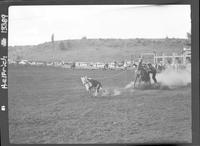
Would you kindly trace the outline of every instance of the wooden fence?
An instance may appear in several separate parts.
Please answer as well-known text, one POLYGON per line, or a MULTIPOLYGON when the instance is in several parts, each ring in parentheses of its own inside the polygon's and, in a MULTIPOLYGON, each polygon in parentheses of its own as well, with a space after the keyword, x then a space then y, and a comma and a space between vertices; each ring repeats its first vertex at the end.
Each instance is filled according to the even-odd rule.
POLYGON ((179 54, 173 53, 171 54, 173 55, 165 55, 164 53, 161 55, 156 55, 156 53, 144 53, 140 55, 143 57, 144 61, 149 62, 156 64, 160 63, 163 64, 186 64, 188 60, 190 63, 191 61, 191 55, 185 54, 177 55, 179 54))

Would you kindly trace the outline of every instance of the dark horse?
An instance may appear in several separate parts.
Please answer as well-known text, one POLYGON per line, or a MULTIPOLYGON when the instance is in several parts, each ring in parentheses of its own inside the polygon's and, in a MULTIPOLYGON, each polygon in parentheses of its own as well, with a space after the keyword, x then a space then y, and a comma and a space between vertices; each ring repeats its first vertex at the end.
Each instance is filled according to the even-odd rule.
POLYGON ((138 79, 138 82, 140 86, 141 82, 144 82, 148 84, 148 85, 152 84, 150 82, 150 76, 148 70, 143 67, 142 66, 141 70, 137 70, 136 73, 136 77, 134 83, 134 88, 138 79))

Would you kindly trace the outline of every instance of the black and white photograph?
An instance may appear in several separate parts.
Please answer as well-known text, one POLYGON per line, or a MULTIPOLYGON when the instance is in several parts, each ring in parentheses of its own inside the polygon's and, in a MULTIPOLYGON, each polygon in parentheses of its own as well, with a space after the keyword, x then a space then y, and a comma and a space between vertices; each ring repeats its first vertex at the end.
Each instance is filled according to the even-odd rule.
MULTIPOLYGON (((9 143, 14 144, 121 144, 131 143, 135 144, 146 143, 192 143, 192 117, 191 70, 191 6, 186 4, 168 5, 130 5, 46 5, 10 6, 8 12, 8 103, 9 143)), ((6 42, 1 40, 1 45, 6 42)))

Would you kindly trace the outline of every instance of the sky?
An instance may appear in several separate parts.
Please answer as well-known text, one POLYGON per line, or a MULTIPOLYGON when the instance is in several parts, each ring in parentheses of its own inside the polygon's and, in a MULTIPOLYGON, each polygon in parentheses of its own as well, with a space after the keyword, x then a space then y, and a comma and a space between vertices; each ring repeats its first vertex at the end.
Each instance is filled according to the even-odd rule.
POLYGON ((160 6, 156 5, 81 5, 51 6, 9 6, 8 44, 9 46, 22 45, 36 45, 42 43, 51 41, 51 35, 54 33, 55 40, 80 39, 83 37, 92 38, 118 38, 122 39, 137 38, 187 38, 186 32, 191 32, 191 16, 190 5, 164 5, 160 6))

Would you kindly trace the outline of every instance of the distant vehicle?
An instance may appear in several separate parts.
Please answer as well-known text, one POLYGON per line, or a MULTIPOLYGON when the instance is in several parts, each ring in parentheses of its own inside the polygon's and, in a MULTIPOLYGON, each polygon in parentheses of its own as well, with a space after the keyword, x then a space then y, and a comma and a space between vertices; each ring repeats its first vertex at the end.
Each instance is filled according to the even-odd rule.
POLYGON ((119 67, 120 67, 124 66, 124 62, 120 62, 116 65, 119 67))
POLYGON ((110 63, 108 65, 109 70, 110 69, 115 69, 116 66, 114 62, 110 63))
POLYGON ((125 70, 127 68, 123 66, 116 66, 115 69, 118 70, 125 70))
POLYGON ((96 63, 96 67, 100 69, 103 69, 105 65, 104 63, 98 63, 100 62, 96 63))
POLYGON ((88 63, 84 62, 76 62, 75 65, 76 67, 84 69, 85 67, 85 69, 88 68, 88 63))
POLYGON ((36 62, 32 61, 29 61, 28 64, 32 65, 36 65, 36 62))
MULTIPOLYGON (((72 68, 73 63, 69 62, 63 62, 61 67, 64 68, 72 68)), ((75 66, 74 65, 74 67, 75 67, 75 66)))
POLYGON ((53 66, 53 62, 48 62, 47 61, 46 66, 53 66))
POLYGON ((41 66, 45 64, 42 62, 36 62, 37 67, 38 66, 41 66))
POLYGON ((19 64, 23 65, 28 64, 28 60, 23 60, 19 61, 18 65, 19 64))
POLYGON ((131 61, 128 61, 124 63, 124 67, 127 68, 131 68, 133 64, 132 63, 131 61))
POLYGON ((54 62, 54 66, 59 67, 57 66, 62 66, 64 64, 61 62, 54 62))

